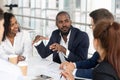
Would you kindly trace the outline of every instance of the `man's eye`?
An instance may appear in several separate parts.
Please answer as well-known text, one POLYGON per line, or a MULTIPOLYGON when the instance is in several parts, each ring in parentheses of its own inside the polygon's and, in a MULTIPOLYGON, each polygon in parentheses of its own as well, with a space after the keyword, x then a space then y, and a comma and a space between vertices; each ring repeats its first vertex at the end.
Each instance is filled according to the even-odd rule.
POLYGON ((62 23, 62 21, 58 22, 61 23, 62 23))

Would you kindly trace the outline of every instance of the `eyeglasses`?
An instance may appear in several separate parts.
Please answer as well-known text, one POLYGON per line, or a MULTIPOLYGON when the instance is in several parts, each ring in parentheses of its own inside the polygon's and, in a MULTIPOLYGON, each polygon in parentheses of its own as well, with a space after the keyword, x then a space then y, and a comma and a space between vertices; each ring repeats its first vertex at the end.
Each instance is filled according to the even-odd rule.
POLYGON ((89 27, 90 29, 94 29, 95 27, 95 25, 94 24, 90 24, 89 27))

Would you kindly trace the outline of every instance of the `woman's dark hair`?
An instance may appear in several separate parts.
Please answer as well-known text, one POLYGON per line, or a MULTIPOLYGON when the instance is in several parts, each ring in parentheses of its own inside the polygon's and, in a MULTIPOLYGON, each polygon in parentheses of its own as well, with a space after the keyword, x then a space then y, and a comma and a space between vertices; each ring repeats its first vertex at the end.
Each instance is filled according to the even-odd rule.
POLYGON ((106 51, 105 58, 104 60, 109 62, 114 68, 116 70, 117 74, 119 77, 120 79, 120 61, 119 63, 120 59, 120 41, 119 43, 120 39, 120 24, 116 22, 110 23, 109 21, 103 20, 99 22, 96 24, 95 30, 94 28, 93 33, 93 35, 95 39, 99 39, 102 47, 103 49, 104 47, 105 53, 106 51))
MULTIPOLYGON (((4 15, 4 33, 2 41, 4 41, 6 36, 9 34, 11 25, 11 21, 10 20, 14 17, 16 17, 11 13, 5 12, 4 15)), ((20 32, 20 29, 19 30, 20 32)))

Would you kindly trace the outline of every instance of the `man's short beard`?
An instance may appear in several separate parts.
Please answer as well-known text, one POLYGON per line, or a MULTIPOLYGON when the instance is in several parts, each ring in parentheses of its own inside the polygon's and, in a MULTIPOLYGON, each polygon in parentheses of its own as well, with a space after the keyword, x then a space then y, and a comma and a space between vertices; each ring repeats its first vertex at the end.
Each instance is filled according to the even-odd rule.
POLYGON ((66 32, 64 32, 60 31, 62 36, 65 35, 63 36, 67 36, 69 33, 71 28, 66 32))

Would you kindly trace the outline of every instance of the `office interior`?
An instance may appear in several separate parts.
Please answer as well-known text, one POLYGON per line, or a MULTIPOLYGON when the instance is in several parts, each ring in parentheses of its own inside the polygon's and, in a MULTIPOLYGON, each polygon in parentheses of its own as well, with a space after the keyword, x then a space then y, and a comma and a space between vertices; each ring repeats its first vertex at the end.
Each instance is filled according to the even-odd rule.
MULTIPOLYGON (((6 13, 6 11, 15 14, 16 17, 18 22, 19 22, 21 30, 22 29, 27 30, 29 31, 31 35, 31 39, 35 39, 34 38, 37 34, 45 36, 50 37, 53 30, 57 29, 55 22, 55 18, 57 13, 64 10, 68 12, 70 14, 73 25, 74 26, 77 28, 78 28, 83 31, 87 32, 89 37, 90 41, 89 53, 88 58, 91 57, 94 51, 93 44, 92 40, 93 42, 92 30, 91 30, 89 13, 94 10, 100 8, 105 8, 109 10, 114 16, 116 21, 120 22, 120 0, 0 0, 0 6, 6 13)), ((36 50, 33 50, 33 56, 36 56, 37 54, 36 50)), ((46 45, 48 41, 45 41, 46 45)))

